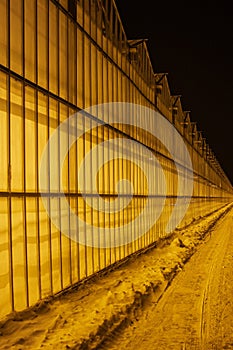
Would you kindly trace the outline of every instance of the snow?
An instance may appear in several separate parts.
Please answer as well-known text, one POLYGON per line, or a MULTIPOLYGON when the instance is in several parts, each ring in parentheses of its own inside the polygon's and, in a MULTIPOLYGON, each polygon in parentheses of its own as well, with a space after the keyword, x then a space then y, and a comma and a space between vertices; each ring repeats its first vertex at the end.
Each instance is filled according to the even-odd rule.
POLYGON ((144 305, 149 299, 156 303, 159 299, 176 274, 181 271, 185 263, 204 241, 218 219, 228 211, 232 205, 227 205, 211 214, 197 220, 184 229, 177 230, 169 237, 159 241, 152 247, 130 257, 121 265, 107 271, 102 272, 53 298, 49 298, 38 303, 33 307, 23 312, 11 314, 0 323, 0 349, 70 349, 91 349, 100 344, 111 332, 141 315, 144 305))

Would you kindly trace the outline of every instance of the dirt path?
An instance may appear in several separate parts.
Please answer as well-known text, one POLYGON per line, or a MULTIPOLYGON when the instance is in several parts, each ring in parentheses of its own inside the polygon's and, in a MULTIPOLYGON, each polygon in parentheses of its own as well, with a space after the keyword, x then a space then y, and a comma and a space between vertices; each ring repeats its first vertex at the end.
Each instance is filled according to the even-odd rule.
POLYGON ((144 313, 125 330, 114 336, 98 349, 118 349, 162 350, 166 350, 170 349, 175 350, 206 350, 213 349, 217 350, 228 349, 233 349, 233 284, 232 280, 233 274, 233 211, 231 210, 225 217, 221 219, 210 236, 206 238, 205 244, 201 245, 199 249, 185 266, 182 272, 177 275, 160 300, 157 304, 151 302, 147 307, 144 313))

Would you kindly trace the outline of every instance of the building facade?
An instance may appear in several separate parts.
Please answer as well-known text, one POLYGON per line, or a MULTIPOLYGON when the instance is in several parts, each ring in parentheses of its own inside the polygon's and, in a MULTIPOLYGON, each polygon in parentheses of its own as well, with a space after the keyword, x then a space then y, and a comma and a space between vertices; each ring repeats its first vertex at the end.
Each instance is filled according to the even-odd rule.
MULTIPOLYGON (((232 187, 210 148, 190 118, 190 113, 183 111, 179 96, 171 96, 166 74, 154 74, 145 40, 128 40, 114 0, 0 0, 0 114, 1 119, 0 160, 0 318, 13 310, 22 310, 47 296, 58 292, 165 236, 165 227, 177 197, 177 171, 170 153, 158 139, 144 130, 122 123, 103 123, 99 115, 79 115, 77 128, 83 129, 83 135, 72 145, 62 165, 60 164, 61 140, 58 135, 56 150, 48 150, 47 158, 53 163, 53 171, 48 165, 47 188, 40 187, 40 171, 41 159, 47 143, 54 131, 71 116, 84 109, 97 104, 120 102, 135 104, 161 113, 176 129, 183 138, 193 163, 194 185, 192 200, 186 215, 180 225, 185 225, 196 217, 214 211, 232 200, 232 187), (48 201, 47 207, 56 212, 58 219, 63 215, 60 194, 62 189, 70 206, 77 216, 97 227, 120 227, 139 215, 147 200, 148 188, 143 172, 134 162, 137 157, 137 144, 145 147, 156 156, 164 171, 167 186, 166 199, 162 214, 150 230, 136 240, 133 231, 131 243, 105 248, 82 244, 62 233, 51 220, 43 202, 48 201), (127 205, 123 210, 114 213, 95 210, 86 202, 80 191, 78 178, 80 166, 85 155, 102 142, 113 139, 117 142, 111 151, 113 159, 100 169, 96 180, 98 191, 107 204, 118 197, 115 185, 122 178, 134 182, 134 195, 129 204, 124 191, 127 205), (135 149, 131 152, 136 155, 131 162, 124 160, 124 142, 129 139, 135 141, 135 149)), ((104 160, 109 149, 102 147, 98 152, 98 156, 92 160, 93 164, 104 160)), ((87 180, 85 190, 94 203, 93 183, 87 180)), ((151 118, 151 131, 157 128, 151 118)), ((150 164, 146 163, 147 170, 153 171, 150 164)), ((86 229, 77 227, 77 232, 86 229)), ((156 209, 151 205, 151 212, 156 209)), ((133 111, 131 120, 133 125, 133 111)), ((69 142, 68 138, 63 143, 69 142)))

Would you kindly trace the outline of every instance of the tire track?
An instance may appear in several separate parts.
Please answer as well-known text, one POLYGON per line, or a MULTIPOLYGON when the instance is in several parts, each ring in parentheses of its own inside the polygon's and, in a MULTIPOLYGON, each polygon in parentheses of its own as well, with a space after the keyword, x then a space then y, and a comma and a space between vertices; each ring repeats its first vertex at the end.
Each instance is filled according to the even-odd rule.
MULTIPOLYGON (((223 339, 225 325, 221 315, 229 303, 226 306, 223 301, 223 273, 226 257, 233 256, 233 244, 229 244, 233 233, 232 226, 232 209, 225 217, 220 219, 211 236, 206 237, 205 243, 199 247, 199 249, 185 266, 183 271, 178 274, 157 305, 152 304, 148 306, 144 313, 137 322, 135 321, 122 331, 115 333, 113 337, 103 344, 101 348, 95 349, 106 349, 110 350, 123 349, 143 349, 152 350, 156 349, 163 350, 179 350, 183 349, 190 350, 212 350, 233 349, 233 339, 231 345, 231 340, 229 335, 223 339)), ((231 300, 233 295, 228 295, 227 298, 231 300)), ((233 274, 233 269, 232 265, 228 264, 232 271, 233 274)))
POLYGON ((223 274, 226 256, 228 255, 230 244, 229 246, 229 241, 231 236, 232 228, 228 223, 232 218, 231 214, 226 222, 226 220, 222 222, 222 226, 220 230, 220 234, 214 239, 218 238, 218 242, 217 245, 218 249, 213 252, 212 264, 211 264, 206 286, 204 291, 202 312, 201 323, 201 339, 202 349, 211 348, 217 348, 221 349, 223 345, 222 342, 223 337, 219 327, 221 320, 220 316, 222 312, 223 304, 223 274), (218 337, 215 335, 218 334, 218 337))

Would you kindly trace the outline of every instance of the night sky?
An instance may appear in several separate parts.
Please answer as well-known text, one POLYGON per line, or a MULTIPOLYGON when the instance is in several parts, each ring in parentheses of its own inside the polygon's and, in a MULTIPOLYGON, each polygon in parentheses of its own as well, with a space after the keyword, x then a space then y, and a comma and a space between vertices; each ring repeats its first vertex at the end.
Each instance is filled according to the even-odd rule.
POLYGON ((221 0, 216 5, 211 1, 179 1, 147 0, 142 1, 126 0, 115 0, 128 39, 143 38, 148 38, 148 46, 155 73, 167 72, 170 85, 171 94, 182 94, 181 102, 184 110, 190 110, 192 121, 198 122, 198 127, 203 133, 229 179, 233 182, 233 159, 232 155, 233 147, 233 45, 233 12, 230 7, 231 2, 221 0))

